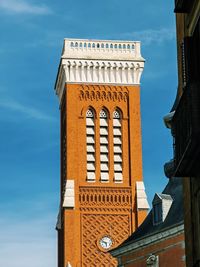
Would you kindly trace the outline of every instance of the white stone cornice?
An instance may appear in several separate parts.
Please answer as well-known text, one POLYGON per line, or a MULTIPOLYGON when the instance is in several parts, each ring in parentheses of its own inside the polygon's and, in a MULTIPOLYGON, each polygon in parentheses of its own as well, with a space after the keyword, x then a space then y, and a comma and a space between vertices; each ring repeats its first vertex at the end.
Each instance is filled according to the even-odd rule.
POLYGON ((61 101, 65 83, 81 83, 103 84, 126 85, 136 85, 140 84, 140 80, 144 65, 144 60, 141 56, 140 49, 140 42, 116 41, 78 40, 70 39, 64 39, 64 46, 55 86, 56 91, 61 101))

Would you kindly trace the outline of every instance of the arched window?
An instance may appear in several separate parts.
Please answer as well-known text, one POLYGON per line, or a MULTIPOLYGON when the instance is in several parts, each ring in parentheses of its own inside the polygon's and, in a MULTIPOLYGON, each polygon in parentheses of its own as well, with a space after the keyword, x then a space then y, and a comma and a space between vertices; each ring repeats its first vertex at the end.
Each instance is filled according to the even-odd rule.
POLYGON ((115 110, 113 113, 113 141, 114 149, 113 147, 114 153, 114 181, 117 182, 122 182, 123 178, 122 171, 122 134, 121 117, 121 113, 119 110, 115 110))
POLYGON ((87 180, 90 181, 95 181, 95 124, 94 117, 95 119, 94 112, 91 108, 87 110, 86 115, 86 136, 87 154, 87 180))
POLYGON ((101 175, 100 180, 105 182, 109 180, 109 168, 108 149, 108 115, 106 110, 104 109, 103 108, 100 112, 99 116, 100 118, 100 177, 101 175))

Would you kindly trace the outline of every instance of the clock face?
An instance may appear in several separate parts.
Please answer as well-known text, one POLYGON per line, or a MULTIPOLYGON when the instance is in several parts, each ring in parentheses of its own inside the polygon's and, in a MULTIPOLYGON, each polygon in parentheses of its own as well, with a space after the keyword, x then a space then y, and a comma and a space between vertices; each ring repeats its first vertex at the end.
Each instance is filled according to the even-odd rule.
POLYGON ((101 247, 104 249, 108 249, 112 246, 113 242, 111 238, 112 237, 106 236, 105 236, 101 238, 99 242, 101 247))

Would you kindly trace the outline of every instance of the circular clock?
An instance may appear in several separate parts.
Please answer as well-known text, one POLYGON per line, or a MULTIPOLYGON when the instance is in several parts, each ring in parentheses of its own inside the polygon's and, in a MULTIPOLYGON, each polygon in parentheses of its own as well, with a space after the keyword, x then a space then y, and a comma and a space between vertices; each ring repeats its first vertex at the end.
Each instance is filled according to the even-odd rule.
POLYGON ((112 246, 113 242, 112 238, 109 236, 103 236, 99 241, 100 246, 104 249, 108 249, 112 246))

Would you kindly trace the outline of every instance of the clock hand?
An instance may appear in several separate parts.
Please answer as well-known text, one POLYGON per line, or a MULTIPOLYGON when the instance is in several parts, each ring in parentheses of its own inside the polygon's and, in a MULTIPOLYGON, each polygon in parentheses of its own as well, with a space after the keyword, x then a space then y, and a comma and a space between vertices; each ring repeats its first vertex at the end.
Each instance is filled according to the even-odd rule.
POLYGON ((102 240, 102 242, 105 246, 106 245, 106 241, 102 240))
POLYGON ((109 242, 105 241, 106 249, 108 247, 108 243, 109 242))

